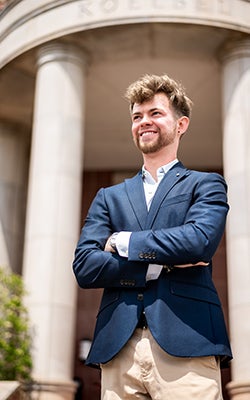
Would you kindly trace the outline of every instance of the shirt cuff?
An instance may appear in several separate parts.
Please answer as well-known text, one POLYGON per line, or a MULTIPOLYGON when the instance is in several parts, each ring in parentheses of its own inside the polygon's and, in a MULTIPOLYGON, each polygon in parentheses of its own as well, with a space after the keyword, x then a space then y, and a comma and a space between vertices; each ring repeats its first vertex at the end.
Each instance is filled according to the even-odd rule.
POLYGON ((161 265, 153 264, 149 264, 146 276, 146 281, 153 280, 159 279, 158 278, 162 270, 163 266, 161 265))
POLYGON ((119 232, 116 238, 116 246, 118 254, 123 257, 128 257, 128 253, 129 243, 130 237, 132 232, 122 231, 120 232, 119 232))

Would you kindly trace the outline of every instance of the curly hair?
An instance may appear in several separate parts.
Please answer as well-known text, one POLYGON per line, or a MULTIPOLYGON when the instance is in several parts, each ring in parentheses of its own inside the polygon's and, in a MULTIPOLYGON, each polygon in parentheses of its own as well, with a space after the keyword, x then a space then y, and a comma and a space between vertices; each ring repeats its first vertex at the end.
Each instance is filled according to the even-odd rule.
POLYGON ((160 93, 165 93, 168 98, 171 105, 173 109, 176 113, 178 117, 183 116, 191 117, 192 107, 192 101, 186 96, 185 91, 181 84, 172 79, 167 75, 165 74, 161 76, 155 75, 146 74, 130 85, 127 89, 125 95, 130 104, 130 111, 132 112, 135 103, 141 104, 146 101, 151 100, 155 94, 160 93))

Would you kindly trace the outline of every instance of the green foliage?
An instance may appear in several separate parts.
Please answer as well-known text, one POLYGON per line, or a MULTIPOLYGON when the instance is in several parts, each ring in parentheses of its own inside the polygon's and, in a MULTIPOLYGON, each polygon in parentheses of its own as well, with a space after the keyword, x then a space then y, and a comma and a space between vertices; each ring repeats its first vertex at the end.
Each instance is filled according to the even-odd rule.
POLYGON ((31 356, 31 336, 29 330, 29 323, 27 310, 23 303, 23 299, 26 294, 21 276, 11 273, 6 272, 4 269, 0 268, 0 380, 17 380, 21 382, 26 382, 31 380, 32 359, 31 356))

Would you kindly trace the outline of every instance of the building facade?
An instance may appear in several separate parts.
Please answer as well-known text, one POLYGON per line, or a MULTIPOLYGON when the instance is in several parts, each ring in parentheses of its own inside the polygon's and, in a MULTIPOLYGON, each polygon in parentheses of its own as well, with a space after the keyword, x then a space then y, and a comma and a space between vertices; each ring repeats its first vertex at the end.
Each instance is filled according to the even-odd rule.
POLYGON ((79 360, 79 344, 86 344, 92 337, 101 290, 78 290, 71 269, 74 250, 83 220, 91 200, 99 187, 115 183, 138 171, 142 161, 132 142, 128 107, 123 95, 128 85, 144 73, 165 73, 182 82, 194 103, 193 115, 189 131, 182 141, 179 158, 187 167, 222 172, 228 182, 230 210, 225 236, 215 256, 215 278, 228 324, 234 356, 230 372, 223 373, 225 398, 236 400, 250 400, 250 378, 248 364, 250 357, 250 322, 247 316, 250 312, 250 168, 249 103, 250 81, 250 2, 246 0, 9 0, 0 2, 0 244, 0 264, 22 274, 29 294, 27 298, 34 338, 34 378, 40 385, 42 400, 85 398, 99 399, 100 372, 86 367, 79 360))

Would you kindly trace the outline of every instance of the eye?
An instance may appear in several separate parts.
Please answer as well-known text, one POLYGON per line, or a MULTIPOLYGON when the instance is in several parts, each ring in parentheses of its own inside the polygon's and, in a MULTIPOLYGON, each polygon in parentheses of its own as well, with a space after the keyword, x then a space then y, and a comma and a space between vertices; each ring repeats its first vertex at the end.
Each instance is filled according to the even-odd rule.
POLYGON ((152 113, 153 117, 155 115, 160 115, 160 112, 156 110, 152 113))
POLYGON ((134 122, 138 122, 136 121, 140 120, 141 116, 139 115, 135 115, 132 117, 132 121, 134 122))

